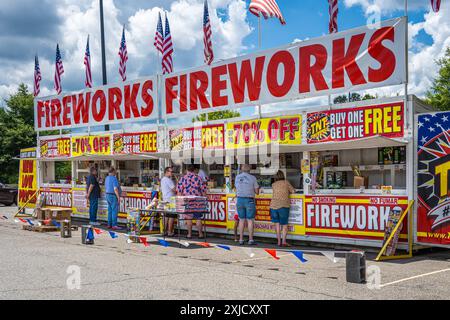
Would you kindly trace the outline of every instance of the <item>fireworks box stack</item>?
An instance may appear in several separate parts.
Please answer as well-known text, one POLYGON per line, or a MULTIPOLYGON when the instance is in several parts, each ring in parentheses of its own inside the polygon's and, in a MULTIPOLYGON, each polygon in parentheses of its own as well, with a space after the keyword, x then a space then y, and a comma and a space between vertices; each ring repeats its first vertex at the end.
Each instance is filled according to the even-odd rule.
POLYGON ((208 212, 208 200, 206 197, 188 196, 178 196, 180 197, 176 197, 176 210, 177 212, 186 213, 201 213, 208 212))

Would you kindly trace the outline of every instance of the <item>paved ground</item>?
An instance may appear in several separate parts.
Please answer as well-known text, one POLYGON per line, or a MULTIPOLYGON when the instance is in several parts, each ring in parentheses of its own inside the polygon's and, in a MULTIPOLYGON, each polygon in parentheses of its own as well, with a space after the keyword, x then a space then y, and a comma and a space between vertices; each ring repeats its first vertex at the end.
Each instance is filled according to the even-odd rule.
MULTIPOLYGON (((80 232, 75 232, 72 239, 61 239, 57 233, 43 234, 22 231, 20 225, 10 220, 0 220, 0 269, 3 275, 0 279, 0 299, 193 299, 197 300, 210 299, 230 300, 235 299, 409 299, 450 299, 450 251, 443 251, 419 256, 409 261, 377 263, 373 261, 373 255, 369 255, 368 267, 377 266, 381 273, 381 288, 369 289, 366 285, 350 284, 345 282, 345 262, 333 263, 321 254, 306 254, 309 263, 302 264, 291 254, 280 254, 280 261, 274 260, 260 249, 254 249, 255 257, 251 258, 240 248, 234 246, 234 242, 208 239, 212 242, 232 245, 231 253, 215 248, 205 248, 194 245, 187 248, 174 244, 168 249, 154 244, 147 248, 138 244, 127 244, 124 237, 114 240, 105 235, 97 236, 94 246, 81 246, 80 232), (80 271, 81 289, 68 290, 67 281, 70 276, 76 275, 78 266, 80 271)), ((0 207, 0 215, 10 216, 15 208, 0 207)))

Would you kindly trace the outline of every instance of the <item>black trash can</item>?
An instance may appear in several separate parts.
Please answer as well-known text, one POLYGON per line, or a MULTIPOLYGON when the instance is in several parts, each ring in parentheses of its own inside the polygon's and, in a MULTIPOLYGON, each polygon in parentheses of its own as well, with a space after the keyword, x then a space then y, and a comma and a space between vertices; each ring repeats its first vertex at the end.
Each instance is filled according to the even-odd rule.
POLYGON ((81 229, 81 236, 82 244, 87 245, 93 245, 94 243, 94 239, 87 239, 88 234, 89 230, 92 230, 93 233, 92 226, 82 226, 81 229))
POLYGON ((61 222, 61 238, 71 238, 72 236, 71 222, 69 220, 65 220, 61 222))
POLYGON ((354 283, 361 284, 366 282, 366 263, 365 252, 356 251, 354 252, 350 252, 346 254, 346 281, 350 283, 354 283))

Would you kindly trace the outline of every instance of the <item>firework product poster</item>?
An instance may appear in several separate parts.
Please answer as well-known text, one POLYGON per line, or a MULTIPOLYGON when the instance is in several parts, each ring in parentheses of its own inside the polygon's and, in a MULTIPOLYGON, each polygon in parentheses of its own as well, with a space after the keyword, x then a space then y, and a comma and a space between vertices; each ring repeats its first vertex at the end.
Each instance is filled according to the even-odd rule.
POLYGON ((158 143, 157 132, 145 132, 141 133, 114 134, 114 143, 113 154, 135 154, 156 153, 158 150, 158 143))
POLYGON ((338 142, 356 140, 376 136, 381 136, 391 138, 399 138, 404 136, 404 102, 393 103, 373 106, 352 108, 309 113, 307 117, 307 140, 308 144, 322 143, 327 142, 338 142))
POLYGON ((418 194, 417 217, 417 242, 438 245, 450 247, 450 200, 449 191, 450 151, 450 112, 444 112, 442 113, 422 114, 418 116, 417 126, 418 134, 418 159, 417 163, 418 167, 417 190, 418 194))

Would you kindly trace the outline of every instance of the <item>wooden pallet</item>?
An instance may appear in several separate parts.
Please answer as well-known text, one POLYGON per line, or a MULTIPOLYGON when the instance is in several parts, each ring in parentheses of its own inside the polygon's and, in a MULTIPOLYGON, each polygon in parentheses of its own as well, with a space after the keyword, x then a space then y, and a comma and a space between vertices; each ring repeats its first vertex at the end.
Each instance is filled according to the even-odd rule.
POLYGON ((22 226, 23 230, 29 231, 42 233, 55 232, 59 232, 59 228, 58 228, 55 226, 38 226, 24 225, 22 226))

